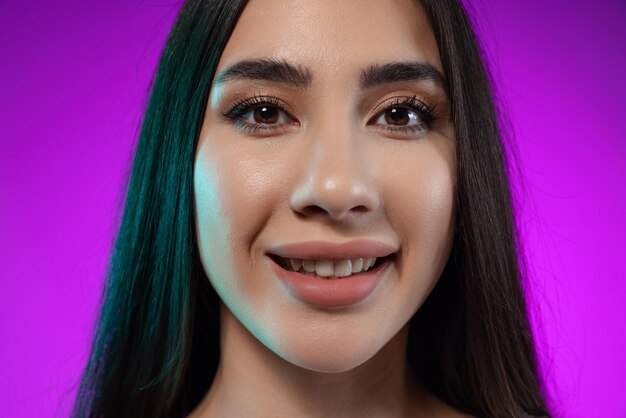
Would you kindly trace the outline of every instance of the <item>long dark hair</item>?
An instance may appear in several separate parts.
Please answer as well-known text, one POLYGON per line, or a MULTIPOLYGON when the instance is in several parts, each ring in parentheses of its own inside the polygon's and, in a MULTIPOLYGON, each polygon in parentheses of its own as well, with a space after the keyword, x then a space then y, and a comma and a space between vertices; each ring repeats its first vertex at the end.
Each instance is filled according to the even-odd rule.
MULTIPOLYGON (((165 46, 152 88, 127 189, 123 215, 111 257, 90 357, 83 373, 72 416, 79 417, 182 417, 197 405, 211 385, 220 360, 218 298, 200 264, 196 239, 193 197, 193 161, 210 88, 219 58, 245 4, 245 0, 189 0, 182 8, 165 46)), ((422 4, 432 24, 447 79, 457 146, 457 228, 453 248, 446 269, 431 295, 410 321, 408 361, 417 376, 429 390, 451 405, 475 416, 549 416, 542 392, 531 331, 524 301, 520 245, 516 233, 505 156, 488 75, 470 22, 458 0, 422 0, 422 4)))

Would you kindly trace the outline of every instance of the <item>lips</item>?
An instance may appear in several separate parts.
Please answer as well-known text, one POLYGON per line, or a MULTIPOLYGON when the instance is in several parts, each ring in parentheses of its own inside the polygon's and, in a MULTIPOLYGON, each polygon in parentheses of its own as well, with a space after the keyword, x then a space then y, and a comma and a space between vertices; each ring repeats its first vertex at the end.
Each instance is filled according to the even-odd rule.
POLYGON ((273 247, 268 251, 272 269, 291 295, 307 304, 325 307, 337 307, 353 305, 365 300, 375 290, 385 273, 391 265, 395 254, 395 247, 378 241, 359 240, 339 244, 319 242, 292 243, 273 247), (368 260, 370 265, 360 271, 347 273, 346 264, 351 264, 353 260, 368 260), (292 264, 294 260, 302 260, 301 264, 292 264), (344 270, 336 270, 337 265, 344 270))
POLYGON ((318 241, 311 241, 296 243, 291 243, 283 244, 271 247, 267 250, 268 254, 274 255, 285 258, 316 260, 324 260, 322 259, 334 260, 364 258, 383 258, 397 251, 396 247, 381 241, 367 240, 355 240, 343 243, 334 243, 318 241))

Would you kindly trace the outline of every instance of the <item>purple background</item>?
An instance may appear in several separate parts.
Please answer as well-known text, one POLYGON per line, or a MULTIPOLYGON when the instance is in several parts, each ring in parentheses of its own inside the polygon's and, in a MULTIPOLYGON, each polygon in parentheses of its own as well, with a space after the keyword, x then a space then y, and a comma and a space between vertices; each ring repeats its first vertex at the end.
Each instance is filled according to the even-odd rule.
MULTIPOLYGON (((59 0, 53 2, 5 0, 0 4, 0 191, 0 417, 66 417, 75 394, 76 382, 85 360, 121 189, 147 97, 147 91, 164 39, 181 4, 164 0, 107 1, 59 0)), ((626 251, 625 141, 626 98, 626 1, 607 0, 589 5, 579 1, 472 0, 503 105, 507 108, 517 140, 524 183, 516 182, 516 187, 523 192, 522 227, 533 276, 533 321, 540 337, 539 346, 557 417, 626 417, 626 325, 626 282, 620 259, 626 251)))

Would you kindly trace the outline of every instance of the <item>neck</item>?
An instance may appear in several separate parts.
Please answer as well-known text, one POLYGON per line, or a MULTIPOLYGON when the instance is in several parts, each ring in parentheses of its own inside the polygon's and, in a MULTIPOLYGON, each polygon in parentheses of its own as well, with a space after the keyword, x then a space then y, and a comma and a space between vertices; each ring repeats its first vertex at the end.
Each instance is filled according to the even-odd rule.
POLYGON ((200 404, 189 417, 199 418, 237 416, 302 416, 317 417, 408 416, 427 407, 430 397, 415 381, 406 363, 406 351, 408 331, 408 324, 369 360, 353 369, 342 373, 320 373, 301 368, 285 360, 266 347, 239 322, 222 303, 220 309, 221 356, 219 367, 211 388, 200 404))

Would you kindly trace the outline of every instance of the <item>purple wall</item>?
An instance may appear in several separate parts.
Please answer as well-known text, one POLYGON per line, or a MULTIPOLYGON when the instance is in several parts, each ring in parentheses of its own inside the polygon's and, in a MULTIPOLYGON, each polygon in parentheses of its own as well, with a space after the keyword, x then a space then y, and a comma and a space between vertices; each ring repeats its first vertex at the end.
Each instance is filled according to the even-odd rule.
MULTIPOLYGON (((147 88, 166 35, 180 4, 173 2, 115 0, 95 2, 60 0, 54 2, 5 0, 0 5, 0 139, 2 143, 0 154, 0 272, 0 417, 65 417, 75 394, 75 382, 86 357, 90 331, 102 281, 120 191, 146 99, 147 88)), ((617 259, 626 252, 626 201, 624 194, 626 143, 626 105, 626 3, 622 0, 607 0, 589 5, 569 0, 537 1, 472 0, 503 103, 507 107, 520 151, 521 170, 525 179, 521 222, 533 273, 534 321, 542 339, 539 345, 557 416, 576 417, 626 417, 626 399, 623 395, 626 376, 626 278, 617 259)))

